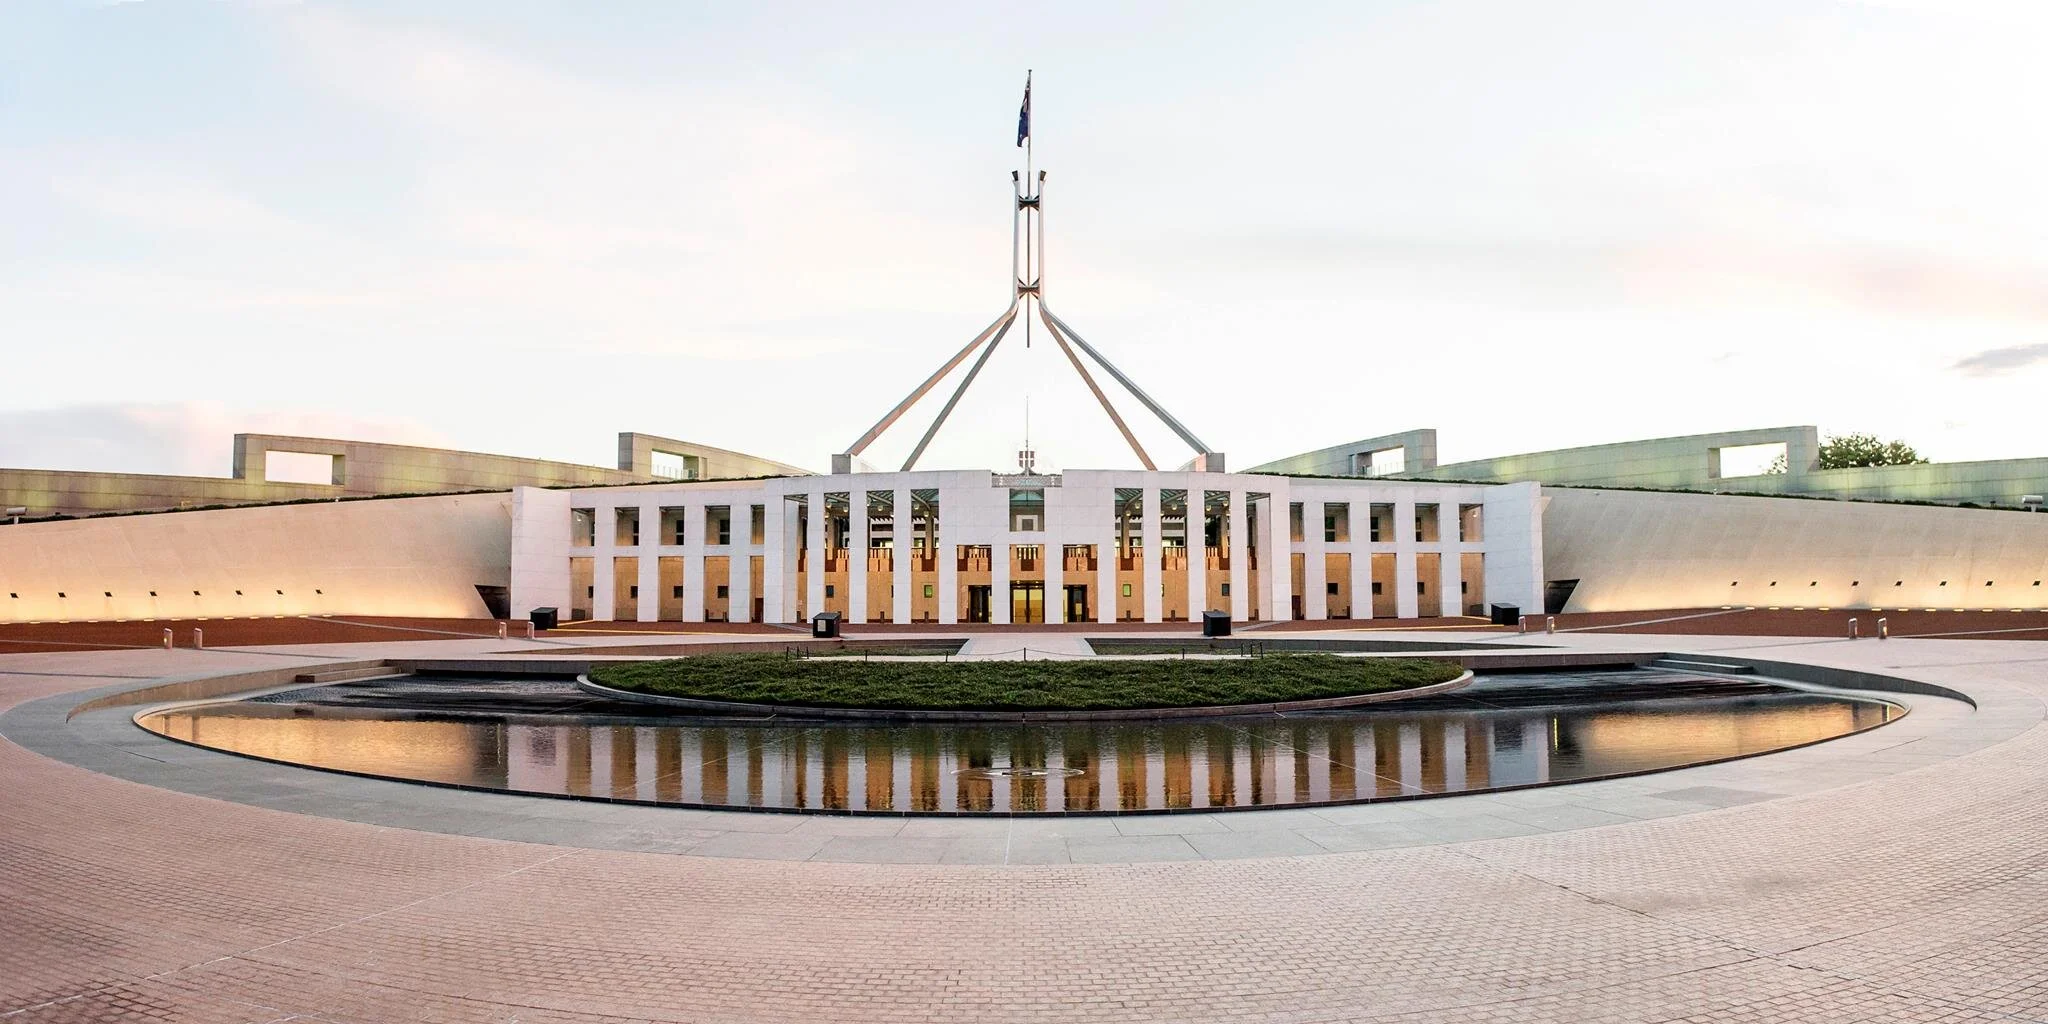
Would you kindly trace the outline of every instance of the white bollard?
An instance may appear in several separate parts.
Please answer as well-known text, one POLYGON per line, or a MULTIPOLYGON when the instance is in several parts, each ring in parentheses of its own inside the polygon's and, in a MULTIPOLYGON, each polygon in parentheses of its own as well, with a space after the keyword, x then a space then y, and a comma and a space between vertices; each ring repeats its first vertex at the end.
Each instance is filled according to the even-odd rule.
POLYGON ((164 649, 168 650, 174 648, 173 630, 165 627, 162 631, 162 642, 164 649))
POLYGON ((1878 632, 1878 639, 1883 640, 1888 638, 1888 621, 1885 617, 1881 617, 1877 620, 1878 632))
POLYGON ((526 628, 525 633, 526 638, 530 640, 535 639, 536 635, 535 624, 529 619, 525 624, 526 628))
POLYGON ((1524 634, 1528 633, 1528 615, 1519 616, 1518 628, 1518 632, 1524 634))
POLYGON ((1545 630, 1547 634, 1554 634, 1556 630, 1555 620, 1554 616, 1545 616, 1545 630))
POLYGON ((498 639, 503 640, 508 639, 508 624, 502 620, 497 623, 497 633, 498 639))
POLYGON ((1854 640, 1859 638, 1858 621, 1857 617, 1851 616, 1847 621, 1848 639, 1854 640))
POLYGON ((194 649, 205 649, 203 629, 195 627, 193 631, 193 643, 194 649))

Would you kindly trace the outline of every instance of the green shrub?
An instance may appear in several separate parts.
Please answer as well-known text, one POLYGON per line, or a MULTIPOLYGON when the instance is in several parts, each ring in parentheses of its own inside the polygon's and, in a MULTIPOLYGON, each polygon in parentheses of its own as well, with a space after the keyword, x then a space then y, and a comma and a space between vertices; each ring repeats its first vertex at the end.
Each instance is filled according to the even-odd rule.
POLYGON ((696 699, 819 707, 899 709, 1096 710, 1250 704, 1327 698, 1405 689, 1447 681, 1463 672, 1456 663, 1410 658, 1357 658, 1318 654, 1218 659, 1114 659, 947 662, 924 660, 807 659, 765 653, 707 655, 678 659, 612 664, 594 668, 590 674, 597 683, 625 690, 696 699))

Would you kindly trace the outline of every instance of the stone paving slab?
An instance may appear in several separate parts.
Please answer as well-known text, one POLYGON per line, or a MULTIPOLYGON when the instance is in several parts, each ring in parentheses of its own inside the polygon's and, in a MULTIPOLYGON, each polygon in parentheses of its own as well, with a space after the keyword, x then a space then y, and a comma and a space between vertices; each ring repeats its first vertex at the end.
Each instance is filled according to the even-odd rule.
MULTIPOLYGON (((978 821, 957 835, 914 819, 889 836, 794 834, 812 818, 587 804, 443 791, 414 805, 420 827, 364 823, 236 801, 250 797, 356 801, 366 813, 424 787, 327 776, 212 754, 174 764, 146 759, 147 744, 96 742, 97 721, 62 722, 70 693, 152 670, 149 653, 7 656, 0 665, 0 888, 0 1021, 1178 1021, 2022 1021, 2048 1018, 2048 677, 2018 642, 1805 643, 1800 656, 1872 671, 1909 659, 1917 676, 1970 691, 1979 711, 1915 700, 1912 715, 1873 734, 1755 759, 1606 783, 1388 805, 1328 808, 1244 830, 1220 813, 1221 831, 1126 836, 1127 819, 978 821), (1464 840, 1434 830, 1590 810, 1623 820, 1464 840), (435 829, 472 804, 480 818, 559 837, 516 842, 435 829), (841 843, 841 860, 798 862, 701 850, 712 843, 773 844, 787 857, 841 843), (851 863, 902 842, 943 843, 937 863, 851 863), (1883 757, 1909 734, 1935 757, 1883 757), (1332 853, 1257 849, 1300 840, 1332 853), (741 831, 726 822, 786 823, 780 831, 741 831), (183 784, 237 796, 231 801, 179 791, 183 784)), ((1598 649, 1657 639, 1575 634, 1569 643, 1598 649)))

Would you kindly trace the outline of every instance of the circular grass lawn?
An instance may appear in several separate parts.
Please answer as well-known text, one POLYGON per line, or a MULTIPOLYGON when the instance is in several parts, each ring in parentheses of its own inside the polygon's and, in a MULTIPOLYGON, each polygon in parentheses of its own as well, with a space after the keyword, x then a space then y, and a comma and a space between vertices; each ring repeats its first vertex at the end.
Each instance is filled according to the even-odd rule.
POLYGON ((598 684, 628 691, 699 700, 812 707, 918 710, 1057 711, 1160 709, 1272 703, 1346 697, 1414 688, 1450 681, 1464 672, 1455 662, 1407 658, 1360 658, 1315 654, 1218 659, 1111 659, 951 662, 935 660, 866 661, 852 658, 797 658, 778 653, 722 654, 594 666, 588 677, 598 684))

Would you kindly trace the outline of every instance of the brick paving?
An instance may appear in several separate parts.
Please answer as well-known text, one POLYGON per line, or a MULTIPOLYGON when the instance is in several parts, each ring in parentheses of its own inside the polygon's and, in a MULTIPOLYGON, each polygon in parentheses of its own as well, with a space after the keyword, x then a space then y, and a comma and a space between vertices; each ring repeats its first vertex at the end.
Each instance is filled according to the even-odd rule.
MULTIPOLYGON (((2040 725, 2048 645, 1968 642, 1826 645, 1805 641, 1769 655, 1909 673, 1980 695, 1987 715, 2020 721, 2007 739, 1971 749, 1930 732, 1893 751, 1866 740, 1868 756, 1920 757, 1905 769, 1814 792, 1671 817, 1478 841, 1301 857, 1095 865, 977 866, 784 863, 519 843, 349 822, 193 796, 93 773, 0 741, 0 1021, 1254 1021, 2019 1021, 2048 1019, 2048 729, 2040 725)), ((161 671, 162 659, 230 665, 232 653, 119 651, 0 659, 0 707, 161 671)))

